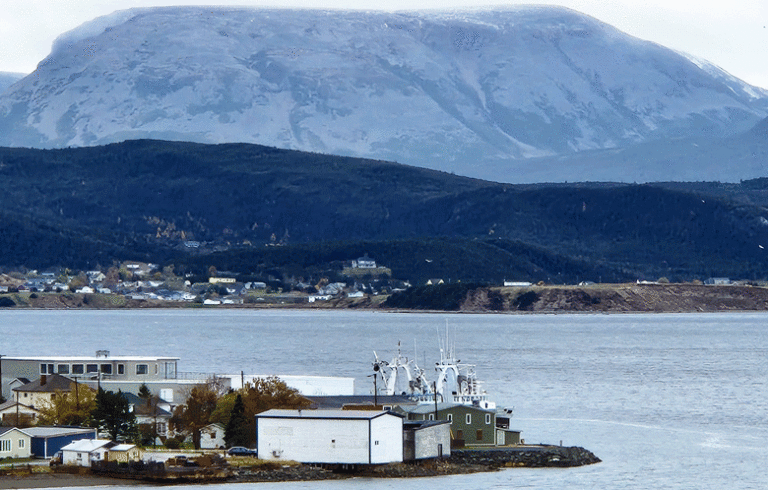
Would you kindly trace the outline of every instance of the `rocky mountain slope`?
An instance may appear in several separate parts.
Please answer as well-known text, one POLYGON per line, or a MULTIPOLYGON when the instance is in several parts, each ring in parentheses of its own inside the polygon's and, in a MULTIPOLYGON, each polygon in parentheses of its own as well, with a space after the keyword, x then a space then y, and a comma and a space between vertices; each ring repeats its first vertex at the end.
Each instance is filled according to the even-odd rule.
MULTIPOLYGON (((749 129, 768 114, 768 92, 749 86, 707 63, 627 35, 592 18, 561 8, 535 7, 447 12, 385 12, 190 8, 134 9, 99 18, 61 37, 37 70, 0 97, 0 145, 44 148, 86 146, 145 137, 202 142, 252 142, 276 147, 395 161, 504 182, 563 181, 573 174, 558 168, 567 164, 551 157, 677 138, 729 136, 749 129), (532 157, 550 157, 547 162, 530 163, 532 157)), ((595 166, 583 165, 577 173, 581 180, 669 180, 664 172, 644 173, 642 157, 595 166)), ((729 171, 711 175, 726 180, 755 177, 754 173, 729 171)), ((674 165, 697 169, 701 163, 685 160, 674 165)))

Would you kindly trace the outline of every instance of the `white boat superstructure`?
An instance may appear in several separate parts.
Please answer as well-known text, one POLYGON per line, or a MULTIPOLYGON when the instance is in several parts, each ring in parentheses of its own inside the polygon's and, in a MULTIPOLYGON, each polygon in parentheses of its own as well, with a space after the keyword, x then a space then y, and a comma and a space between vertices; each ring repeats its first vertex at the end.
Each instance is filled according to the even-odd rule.
POLYGON ((398 342, 398 354, 390 361, 380 360, 374 351, 375 360, 373 364, 374 375, 380 375, 384 382, 386 395, 404 394, 411 397, 419 403, 435 403, 436 396, 438 402, 443 402, 477 406, 487 409, 496 409, 496 403, 489 400, 487 394, 482 387, 482 383, 478 381, 475 369, 475 365, 463 363, 456 358, 454 347, 447 348, 441 345, 440 352, 440 361, 435 363, 436 379, 432 384, 427 380, 424 370, 418 367, 415 360, 406 358, 402 355, 398 342), (407 389, 398 391, 398 380, 402 370, 407 380, 407 389))
POLYGON ((415 360, 403 356, 400 350, 400 345, 398 342, 398 354, 390 361, 380 360, 374 350, 375 360, 373 364, 374 373, 380 375, 385 385, 385 394, 390 396, 398 394, 404 394, 412 396, 430 392, 430 387, 423 370, 417 366, 415 360), (407 381, 407 386, 398 393, 398 381, 402 371, 407 381))

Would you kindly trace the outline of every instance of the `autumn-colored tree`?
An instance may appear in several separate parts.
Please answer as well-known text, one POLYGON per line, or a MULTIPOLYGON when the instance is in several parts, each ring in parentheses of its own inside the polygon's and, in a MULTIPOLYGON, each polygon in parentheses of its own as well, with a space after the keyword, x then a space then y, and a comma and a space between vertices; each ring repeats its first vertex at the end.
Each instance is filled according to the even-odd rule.
POLYGON ((195 449, 200 449, 200 432, 202 428, 208 425, 219 398, 219 390, 210 383, 205 385, 200 385, 193 387, 187 399, 186 403, 175 408, 170 423, 171 429, 191 436, 193 443, 195 449))
POLYGON ((268 377, 264 378, 257 378, 251 383, 247 383, 241 394, 244 407, 245 417, 245 424, 239 429, 246 432, 248 444, 242 444, 248 446, 254 444, 256 437, 255 430, 255 415, 271 409, 295 409, 308 408, 312 403, 301 395, 298 390, 288 387, 285 382, 276 377, 268 377))
POLYGON ((270 377, 254 379, 253 383, 247 383, 243 396, 243 401, 245 405, 246 411, 249 415, 254 415, 270 409, 296 409, 309 407, 311 403, 308 399, 302 397, 298 390, 288 387, 285 382, 276 377, 272 376, 270 377))
POLYGON ((77 384, 72 382, 69 392, 61 391, 57 391, 52 399, 41 401, 38 406, 39 413, 37 425, 67 425, 78 426, 86 424, 90 417, 91 412, 95 408, 96 391, 83 384, 77 384))

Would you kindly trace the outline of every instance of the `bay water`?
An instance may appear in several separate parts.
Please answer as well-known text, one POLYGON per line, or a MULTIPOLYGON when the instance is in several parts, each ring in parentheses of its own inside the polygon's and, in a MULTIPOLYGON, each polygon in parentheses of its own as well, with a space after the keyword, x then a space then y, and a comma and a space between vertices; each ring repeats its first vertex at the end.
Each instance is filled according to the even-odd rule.
POLYGON ((374 351, 385 360, 395 355, 399 346, 404 355, 415 358, 433 380, 432 366, 439 358, 438 338, 447 338, 461 361, 473 364, 487 391, 500 407, 515 407, 511 427, 520 430, 525 441, 587 447, 604 461, 600 464, 568 469, 510 469, 499 472, 420 479, 358 479, 324 482, 205 485, 206 490, 236 490, 247 487, 291 489, 318 488, 421 489, 425 486, 446 489, 486 488, 719 489, 768 489, 768 313, 560 315, 438 314, 295 310, 182 309, 176 310, 84 311, 7 310, 0 312, 0 354, 8 356, 91 355, 103 348, 116 355, 180 356, 179 371, 225 374, 286 374, 354 377, 357 394, 372 393, 372 365, 374 351))

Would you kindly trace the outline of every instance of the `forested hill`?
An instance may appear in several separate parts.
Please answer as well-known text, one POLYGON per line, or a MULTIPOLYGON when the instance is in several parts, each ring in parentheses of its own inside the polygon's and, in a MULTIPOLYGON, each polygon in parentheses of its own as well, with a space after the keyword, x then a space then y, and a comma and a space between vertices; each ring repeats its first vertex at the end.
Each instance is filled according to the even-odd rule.
POLYGON ((140 140, 98 147, 56 150, 0 149, 0 266, 45 268, 51 266, 90 267, 110 265, 112 260, 143 259, 201 269, 211 265, 244 273, 301 274, 309 276, 366 253, 389 266, 398 278, 450 277, 457 280, 496 281, 507 278, 538 280, 621 280, 665 275, 672 279, 704 278, 716 275, 760 279, 766 276, 768 237, 767 185, 760 180, 728 185, 671 183, 655 185, 596 184, 514 186, 488 182, 392 163, 281 150, 246 144, 216 145, 140 140))

